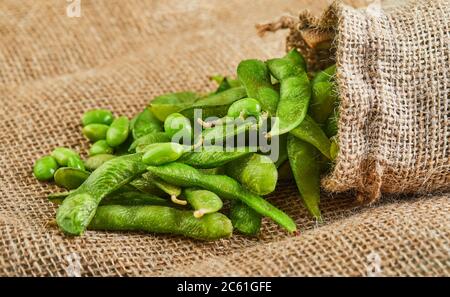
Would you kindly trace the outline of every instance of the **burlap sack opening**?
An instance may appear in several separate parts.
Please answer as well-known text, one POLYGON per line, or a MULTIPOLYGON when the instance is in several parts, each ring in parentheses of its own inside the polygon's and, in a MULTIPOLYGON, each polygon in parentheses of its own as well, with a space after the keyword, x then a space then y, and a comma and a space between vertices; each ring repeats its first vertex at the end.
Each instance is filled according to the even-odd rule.
POLYGON ((255 35, 254 24, 273 19, 287 11, 295 13, 309 6, 318 15, 327 5, 327 1, 273 0, 246 1, 236 0, 158 1, 128 0, 81 0, 81 17, 70 18, 66 16, 67 1, 1 0, 0 5, 0 201, 0 276, 170 276, 187 275, 252 276, 345 275, 418 275, 441 276, 450 274, 450 203, 449 194, 423 195, 383 199, 368 207, 355 204, 353 195, 324 194, 320 201, 325 223, 317 226, 303 207, 294 183, 282 184, 268 199, 295 219, 301 233, 295 237, 288 235, 270 220, 264 220, 259 238, 247 238, 236 233, 229 239, 206 243, 175 236, 134 232, 87 232, 83 237, 71 238, 65 236, 54 226, 47 223, 55 217, 56 206, 47 200, 47 195, 61 190, 50 183, 39 183, 32 175, 33 161, 58 146, 67 146, 85 154, 90 144, 81 135, 80 117, 86 109, 102 107, 111 109, 115 114, 131 116, 142 110, 151 98, 166 92, 189 90, 201 92, 214 88, 206 76, 216 73, 234 75, 239 61, 250 58, 267 59, 284 55, 284 33, 280 32, 261 39, 255 35))
POLYGON ((299 18, 283 17, 277 22, 259 27, 260 33, 286 28, 291 29, 287 41, 287 49, 296 48, 305 55, 314 70, 323 68, 335 62, 337 66, 337 82, 340 99, 339 141, 340 151, 333 172, 323 179, 322 185, 327 191, 338 192, 355 190, 359 201, 374 202, 384 193, 397 194, 448 191, 450 186, 449 105, 449 74, 450 69, 449 32, 449 2, 444 0, 400 2, 391 5, 375 2, 365 9, 355 9, 336 1, 319 19, 306 12, 301 14, 299 18))

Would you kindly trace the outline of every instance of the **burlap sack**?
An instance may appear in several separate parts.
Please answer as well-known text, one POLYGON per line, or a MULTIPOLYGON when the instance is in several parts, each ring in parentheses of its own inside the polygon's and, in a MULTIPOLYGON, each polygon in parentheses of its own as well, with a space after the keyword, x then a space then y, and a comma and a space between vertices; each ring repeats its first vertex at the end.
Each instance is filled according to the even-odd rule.
POLYGON ((421 193, 445 191, 450 190, 450 134, 448 117, 450 113, 450 49, 450 2, 446 0, 414 1, 396 1, 393 6, 379 2, 372 3, 369 7, 357 11, 336 1, 320 18, 314 18, 308 13, 302 13, 298 19, 284 18, 274 24, 260 28, 261 31, 282 28, 291 28, 287 41, 287 48, 297 48, 307 56, 311 64, 325 66, 336 56, 338 90, 340 97, 339 145, 340 151, 333 173, 322 181, 324 188, 330 191, 340 191, 357 190, 359 200, 375 201, 383 193, 421 193))
MULTIPOLYGON (((88 231, 83 237, 69 238, 47 222, 54 218, 56 207, 46 200, 46 195, 59 190, 54 185, 37 182, 30 171, 35 158, 48 153, 56 146, 63 145, 85 152, 88 145, 81 135, 80 117, 87 108, 102 107, 130 116, 142 109, 153 96, 166 92, 186 90, 203 91, 212 87, 206 76, 216 73, 233 74, 239 61, 245 58, 265 58, 283 55, 283 33, 279 33, 260 39, 255 35, 254 24, 288 12, 295 13, 310 5, 312 1, 258 1, 258 5, 245 1, 110 1, 81 1, 81 17, 69 18, 66 14, 67 1, 28 1, 2 0, 0 4, 0 191, 0 276, 27 275, 97 275, 374 275, 448 275, 450 271, 449 242, 450 235, 449 220, 450 206, 448 194, 384 199, 368 207, 355 204, 353 195, 323 196, 322 206, 325 223, 318 228, 301 205, 295 184, 282 184, 269 200, 292 215, 301 230, 300 236, 293 237, 286 234, 272 222, 265 219, 260 237, 248 238, 236 234, 230 239, 207 243, 166 235, 88 231)), ((311 7, 316 14, 326 7, 326 3, 311 7)), ((362 14, 347 7, 346 12, 349 17, 362 14)), ((422 92, 436 90, 431 80, 422 92)), ((438 141, 430 156, 434 159, 438 150, 438 141)), ((417 73, 414 79, 426 79, 417 73)))

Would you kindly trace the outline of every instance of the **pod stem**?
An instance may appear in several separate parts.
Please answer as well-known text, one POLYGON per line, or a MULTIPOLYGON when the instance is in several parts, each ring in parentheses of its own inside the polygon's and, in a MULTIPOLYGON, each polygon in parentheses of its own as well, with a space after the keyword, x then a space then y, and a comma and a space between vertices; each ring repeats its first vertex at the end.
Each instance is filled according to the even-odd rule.
POLYGON ((179 198, 175 195, 171 195, 171 201, 176 204, 183 205, 187 205, 187 201, 185 200, 177 199, 179 198))

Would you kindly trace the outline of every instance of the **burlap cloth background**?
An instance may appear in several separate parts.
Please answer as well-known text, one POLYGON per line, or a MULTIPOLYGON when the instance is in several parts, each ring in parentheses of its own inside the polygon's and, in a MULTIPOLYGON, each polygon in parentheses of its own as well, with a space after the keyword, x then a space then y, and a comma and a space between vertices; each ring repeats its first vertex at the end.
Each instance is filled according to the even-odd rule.
POLYGON ((290 237, 271 222, 266 220, 259 239, 250 239, 236 234, 232 239, 206 243, 165 235, 110 233, 88 231, 82 238, 67 238, 47 222, 55 215, 55 207, 46 200, 46 195, 56 190, 53 185, 39 183, 32 177, 31 168, 35 159, 62 144, 85 152, 87 145, 80 132, 80 116, 84 110, 95 107, 112 108, 117 114, 134 115, 154 96, 169 91, 189 90, 202 91, 212 87, 206 75, 217 73, 233 74, 240 59, 254 57, 262 59, 283 54, 284 47, 282 31, 259 40, 254 31, 254 23, 271 20, 284 13, 295 14, 306 6, 318 14, 328 3, 318 1, 176 1, 81 1, 82 13, 81 18, 67 18, 65 1, 26 1, 4 0, 0 2, 0 182, 0 276, 23 275, 67 275, 72 260, 79 259, 81 275, 160 275, 365 275, 379 263, 379 275, 450 275, 450 204, 448 195, 385 198, 370 207, 356 205, 353 195, 325 196, 322 203, 325 224, 316 228, 298 199, 295 185, 284 183, 270 200, 294 217, 302 232, 300 236, 290 237))

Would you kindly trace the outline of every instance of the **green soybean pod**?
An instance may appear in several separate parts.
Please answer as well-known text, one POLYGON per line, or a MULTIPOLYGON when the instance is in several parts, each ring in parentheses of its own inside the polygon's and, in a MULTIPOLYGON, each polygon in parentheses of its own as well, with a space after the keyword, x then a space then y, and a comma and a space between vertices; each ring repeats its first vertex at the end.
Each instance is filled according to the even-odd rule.
POLYGON ((177 143, 168 142, 170 143, 155 143, 149 145, 145 148, 144 153, 142 160, 145 164, 158 166, 166 163, 175 161, 181 157, 184 151, 184 147, 177 143))
POLYGON ((106 139, 107 132, 109 128, 109 126, 104 124, 100 124, 94 123, 83 127, 82 132, 84 136, 90 140, 90 141, 95 142, 99 140, 106 139))
POLYGON ((334 136, 332 139, 331 137, 331 141, 330 152, 331 159, 333 162, 336 158, 339 152, 339 145, 337 140, 334 136))
POLYGON ((194 119, 195 115, 194 113, 196 109, 201 109, 202 113, 202 119, 205 119, 209 117, 222 117, 226 115, 229 107, 232 103, 240 99, 247 97, 247 93, 245 87, 234 87, 219 93, 210 95, 206 97, 201 98, 179 111, 182 114, 186 117, 193 120, 197 121, 197 119, 194 119))
POLYGON ((179 112, 185 108, 190 107, 198 98, 198 94, 191 92, 179 92, 177 93, 172 93, 166 94, 156 97, 150 102, 148 107, 150 110, 161 122, 165 121, 166 117, 173 113, 179 112))
POLYGON ((248 236, 255 236, 260 232, 262 218, 260 214, 259 214, 251 208, 239 201, 232 201, 230 212, 230 219, 234 228, 239 231, 239 232, 248 236))
POLYGON ((113 114, 109 110, 103 109, 94 109, 88 111, 83 114, 82 119, 82 125, 85 126, 92 124, 100 124, 109 125, 113 122, 114 118, 113 114))
POLYGON ((133 138, 135 140, 141 137, 150 133, 159 132, 163 131, 162 124, 153 113, 147 108, 140 113, 136 118, 133 124, 131 125, 133 138))
POLYGON ((324 70, 317 73, 314 77, 312 81, 312 84, 315 85, 316 83, 323 82, 330 82, 333 80, 336 73, 336 66, 335 64, 330 66, 324 70))
POLYGON ((116 157, 115 155, 109 154, 105 154, 101 153, 103 154, 99 154, 91 156, 87 159, 84 162, 85 168, 90 171, 94 171, 104 163, 116 157))
POLYGON ((307 65, 306 61, 302 55, 296 50, 298 49, 292 49, 286 54, 284 58, 288 60, 294 65, 298 66, 299 67, 305 72, 307 72, 307 65))
POLYGON ((308 210, 317 220, 321 221, 321 214, 319 206, 320 200, 320 169, 317 160, 318 150, 308 143, 301 140, 289 134, 288 141, 288 150, 290 165, 299 191, 305 205, 308 210))
MULTIPOLYGON (((131 189, 128 187, 123 187, 108 195, 101 201, 99 205, 153 205, 170 206, 172 205, 168 200, 164 199, 152 194, 146 193, 131 189)), ((64 192, 48 195, 49 201, 55 204, 61 204, 64 200, 67 197, 71 194, 71 190, 66 192, 64 192)))
POLYGON ((189 204, 194 208, 194 217, 199 218, 209 213, 213 213, 218 211, 222 208, 223 204, 222 200, 214 193, 210 191, 200 189, 192 188, 188 188, 184 190, 184 195, 189 204))
POLYGON ((226 174, 237 180, 247 189, 259 195, 266 195, 274 191, 278 180, 278 172, 276 166, 268 156, 257 154, 252 154, 231 162, 226 165, 226 174))
POLYGON ((82 170, 85 170, 84 164, 82 160, 77 156, 72 156, 70 157, 69 157, 67 165, 69 167, 82 170))
POLYGON ((294 221, 286 214, 259 196, 249 191, 243 187, 234 179, 225 175, 213 175, 205 174, 190 166, 182 163, 173 162, 158 166, 150 166, 146 169, 169 183, 183 187, 199 187, 214 192, 222 198, 241 201, 253 209, 261 215, 266 216, 270 218, 290 232, 296 231, 296 226, 294 221))
POLYGON ((330 150, 331 143, 328 138, 318 124, 314 122, 314 121, 310 116, 306 115, 305 118, 300 125, 291 131, 290 133, 296 137, 311 144, 315 147, 325 156, 329 159, 331 159, 330 150))
POLYGON ((280 59, 275 59, 267 61, 267 64, 271 72, 280 82, 280 98, 277 107, 276 115, 277 119, 275 127, 270 133, 270 135, 280 135, 288 132, 300 124, 303 120, 307 112, 311 96, 311 87, 307 73, 300 67, 293 64, 290 59, 285 57, 280 59))
POLYGON ((114 150, 113 148, 109 146, 106 140, 99 140, 92 144, 89 150, 89 156, 93 156, 101 154, 113 154, 114 150))
POLYGON ((231 105, 228 110, 227 115, 230 117, 234 118, 241 117, 241 116, 245 118, 249 116, 258 117, 261 113, 261 106, 258 100, 251 98, 245 98, 237 101, 232 104, 231 105))
POLYGON ((338 134, 338 124, 339 116, 339 112, 335 109, 333 113, 330 115, 325 124, 324 131, 328 137, 332 137, 338 134))
POLYGON ((150 172, 146 172, 136 179, 131 182, 130 185, 138 189, 143 192, 150 193, 157 195, 161 195, 160 193, 166 194, 170 196, 171 200, 176 204, 182 205, 186 205, 188 203, 184 200, 178 199, 182 192, 182 190, 180 187, 167 182, 156 176, 150 172))
POLYGON ((337 101, 337 97, 334 91, 334 83, 328 82, 319 82, 314 84, 312 88, 312 97, 309 109, 310 113, 313 118, 317 123, 321 124, 325 123, 327 119, 333 111, 335 107, 337 101))
POLYGON ((209 147, 204 147, 198 151, 187 152, 182 155, 176 162, 184 163, 193 167, 206 169, 220 167, 230 162, 241 158, 251 153, 251 148, 246 148, 242 150, 227 151, 222 147, 214 146, 209 147))
POLYGON ((50 156, 45 156, 36 160, 34 165, 33 170, 34 175, 38 180, 43 181, 51 180, 53 177, 55 172, 58 168, 58 164, 54 157, 50 156))
POLYGON ((157 233, 162 233, 175 234, 201 240, 213 240, 231 237, 232 233, 232 225, 229 219, 225 215, 218 213, 208 214, 199 219, 195 218, 191 212, 162 206, 126 206, 111 205, 109 206, 99 206, 93 219, 89 225, 89 229, 96 230, 142 231, 157 233))
POLYGON ((279 151, 278 158, 275 162, 275 166, 278 168, 284 163, 288 160, 287 149, 287 134, 283 135, 281 135, 279 136, 278 151, 279 151))
POLYGON ((54 175, 54 180, 56 184, 57 185, 66 189, 71 190, 78 188, 85 180, 89 177, 90 173, 85 171, 81 169, 72 168, 68 167, 62 167, 57 170, 54 175))
POLYGON ((246 90, 248 98, 249 97, 257 99, 261 104, 263 110, 269 113, 269 115, 275 115, 279 99, 279 94, 272 84, 270 74, 266 64, 261 61, 252 59, 254 60, 245 60, 239 63, 237 70, 238 78, 246 90))
POLYGON ((51 155, 56 161, 60 166, 67 166, 69 158, 73 156, 75 156, 79 158, 79 154, 73 150, 68 148, 62 147, 57 147, 52 151, 51 155))
POLYGON ((185 140, 191 140, 193 135, 193 129, 190 120, 183 115, 179 113, 173 113, 168 116, 164 122, 164 131, 172 140, 174 136, 176 136, 184 141, 185 140))
POLYGON ((222 125, 218 125, 211 128, 204 129, 201 136, 203 143, 207 146, 216 146, 224 143, 229 139, 250 131, 257 131, 261 124, 261 118, 256 122, 249 119, 244 120, 236 122, 228 122, 222 125))
POLYGON ((130 146, 128 151, 131 153, 132 151, 140 152, 148 145, 155 143, 171 142, 170 141, 171 139, 166 133, 162 132, 153 132, 155 133, 150 133, 139 138, 133 141, 133 142, 130 146))
POLYGON ((138 175, 144 173, 146 165, 141 162, 142 154, 133 154, 131 155, 126 155, 115 158, 105 163, 92 173, 82 185, 68 196, 57 210, 56 220, 58 225, 65 233, 73 235, 81 235, 85 230, 94 215, 99 203, 104 197, 126 184, 138 175))
POLYGON ((116 118, 112 123, 107 131, 106 138, 107 143, 111 147, 116 147, 118 146, 127 140, 129 133, 129 121, 127 117, 123 116, 116 118))

